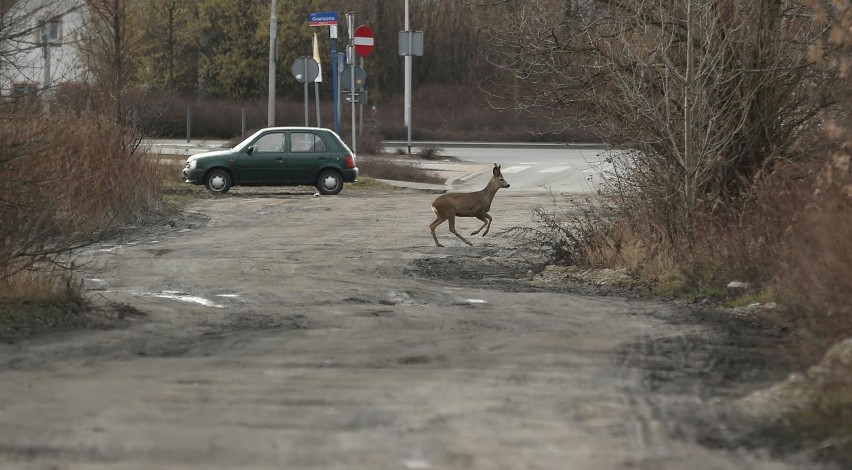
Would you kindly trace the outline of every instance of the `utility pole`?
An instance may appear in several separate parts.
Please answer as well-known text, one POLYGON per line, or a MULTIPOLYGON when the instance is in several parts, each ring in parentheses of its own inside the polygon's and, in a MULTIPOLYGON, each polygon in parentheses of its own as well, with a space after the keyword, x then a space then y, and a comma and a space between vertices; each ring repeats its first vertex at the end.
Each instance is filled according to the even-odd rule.
POLYGON ((405 31, 408 32, 408 53, 404 57, 404 78, 405 82, 404 89, 404 123, 407 128, 408 155, 411 155, 411 144, 412 124, 411 120, 412 80, 412 37, 410 29, 409 0, 405 0, 404 15, 404 23, 405 31))
POLYGON ((50 90, 52 78, 51 77, 51 49, 49 33, 50 23, 44 20, 41 24, 40 33, 43 50, 44 66, 43 89, 42 94, 43 100, 43 104, 45 112, 49 112, 50 106, 50 90))
POLYGON ((346 13, 349 42, 347 49, 347 65, 349 65, 350 75, 350 80, 351 122, 351 140, 353 152, 357 152, 356 129, 355 98, 356 94, 355 87, 355 62, 354 58, 355 54, 354 41, 354 12, 346 13))
POLYGON ((276 80, 277 34, 277 13, 276 0, 271 0, 270 30, 269 61, 269 70, 268 91, 269 95, 268 102, 268 127, 273 127, 275 124, 275 100, 276 88, 275 84, 276 80))

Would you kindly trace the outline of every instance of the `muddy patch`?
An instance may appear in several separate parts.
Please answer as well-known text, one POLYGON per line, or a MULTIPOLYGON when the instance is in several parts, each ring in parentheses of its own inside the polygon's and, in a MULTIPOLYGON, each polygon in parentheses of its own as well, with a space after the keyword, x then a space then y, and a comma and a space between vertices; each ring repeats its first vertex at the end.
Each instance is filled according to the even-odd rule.
POLYGON ((474 249, 448 248, 449 254, 435 257, 428 257, 415 260, 410 266, 404 270, 405 274, 416 277, 421 277, 458 286, 482 288, 495 288, 507 292, 534 292, 542 290, 529 284, 528 279, 530 271, 540 269, 537 260, 523 254, 517 250, 493 246, 478 246, 474 249))

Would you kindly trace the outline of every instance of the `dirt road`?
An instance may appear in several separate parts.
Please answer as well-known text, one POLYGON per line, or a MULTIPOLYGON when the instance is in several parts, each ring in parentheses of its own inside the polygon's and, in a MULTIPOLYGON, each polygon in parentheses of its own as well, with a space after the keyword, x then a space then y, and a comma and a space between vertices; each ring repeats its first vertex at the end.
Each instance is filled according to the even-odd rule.
MULTIPOLYGON (((313 197, 310 191, 236 189, 227 198, 201 199, 189 209, 195 214, 134 242, 88 250, 87 285, 94 299, 123 305, 122 328, 71 332, 0 344, 0 469, 82 468, 493 469, 650 469, 815 468, 794 458, 774 459, 764 451, 737 447, 728 418, 730 401, 782 373, 763 349, 764 327, 744 321, 723 329, 710 312, 690 312, 664 303, 571 293, 571 289, 534 287, 525 280, 536 254, 517 249, 513 240, 495 233, 512 226, 529 225, 533 207, 550 203, 546 195, 498 194, 492 207, 493 232, 470 248, 439 227, 446 248, 434 247, 428 230, 434 194, 412 191, 345 191, 337 197, 313 197)), ((475 219, 463 219, 458 226, 468 233, 479 226, 475 219)))

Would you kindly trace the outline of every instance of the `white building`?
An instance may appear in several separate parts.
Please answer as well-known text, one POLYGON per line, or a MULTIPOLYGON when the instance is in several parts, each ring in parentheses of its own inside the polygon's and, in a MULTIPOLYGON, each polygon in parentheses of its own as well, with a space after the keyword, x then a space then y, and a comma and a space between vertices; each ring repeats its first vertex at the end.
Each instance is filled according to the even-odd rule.
POLYGON ((0 0, 0 12, 2 16, 2 25, 0 29, 0 93, 5 97, 33 98, 41 93, 52 94, 60 83, 86 81, 87 75, 78 55, 81 32, 98 2, 86 0, 0 0))

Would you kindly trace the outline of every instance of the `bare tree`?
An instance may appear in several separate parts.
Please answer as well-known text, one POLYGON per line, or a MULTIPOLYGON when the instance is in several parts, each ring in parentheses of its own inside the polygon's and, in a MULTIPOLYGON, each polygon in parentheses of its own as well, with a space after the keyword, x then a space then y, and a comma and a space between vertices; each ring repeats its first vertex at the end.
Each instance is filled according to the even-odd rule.
POLYGON ((492 62, 508 71, 495 86, 496 98, 517 108, 542 108, 552 110, 556 127, 590 126, 607 143, 634 151, 620 161, 629 163, 622 169, 621 190, 654 202, 647 207, 667 219, 667 236, 673 240, 680 234, 692 235, 697 209, 717 203, 730 204, 755 174, 781 158, 794 158, 793 142, 817 122, 815 118, 831 101, 823 87, 828 75, 807 58, 806 44, 825 33, 806 19, 810 12, 798 1, 781 0, 659 1, 544 0, 535 2, 504 2, 486 11, 488 31, 500 54, 491 56, 492 62))
MULTIPOLYGON (((130 27, 130 17, 135 4, 126 0, 98 0, 91 3, 93 7, 80 42, 80 51, 84 64, 92 75, 94 88, 113 109, 112 115, 119 128, 127 128, 129 123, 128 92, 135 69, 136 52, 139 45, 138 31, 130 27)), ((128 143, 121 142, 122 147, 128 143)))

